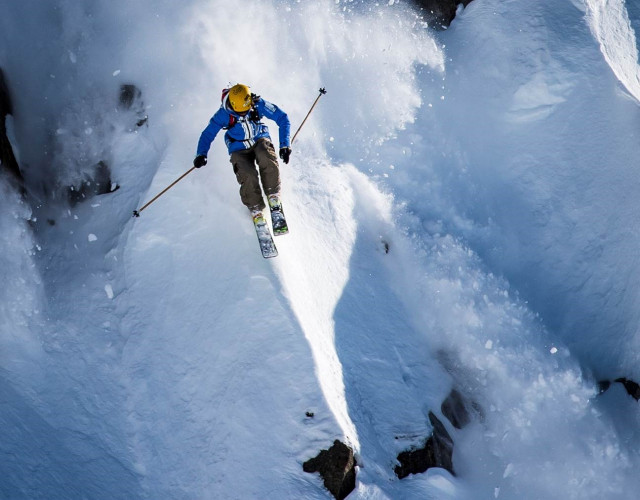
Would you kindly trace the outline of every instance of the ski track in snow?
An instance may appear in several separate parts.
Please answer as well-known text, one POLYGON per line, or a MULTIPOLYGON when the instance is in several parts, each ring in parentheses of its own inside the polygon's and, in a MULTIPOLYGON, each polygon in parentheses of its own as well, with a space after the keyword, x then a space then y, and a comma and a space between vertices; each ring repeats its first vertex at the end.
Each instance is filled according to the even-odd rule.
POLYGON ((0 64, 19 84, 14 135, 31 182, 31 196, 46 197, 41 185, 55 171, 62 183, 107 154, 120 190, 70 208, 58 201, 30 210, 0 176, 1 275, 6 284, 0 301, 2 427, 8 431, 0 449, 1 497, 69 498, 329 498, 318 476, 303 473, 301 464, 337 439, 346 440, 358 454, 358 487, 352 498, 524 499, 631 499, 637 489, 638 406, 616 386, 597 399, 590 370, 612 376, 637 375, 635 260, 636 239, 627 232, 638 211, 634 194, 637 112, 610 82, 608 67, 636 100, 640 95, 634 34, 622 2, 525 3, 474 1, 447 32, 432 34, 401 5, 244 2, 243 17, 254 36, 240 37, 219 19, 233 19, 237 4, 193 1, 176 6, 150 4, 57 2, 53 5, 8 8, 19 27, 1 21, 7 48, 0 48, 0 64), (296 126, 305 115, 317 86, 329 88, 295 146, 291 164, 282 166, 284 206, 292 233, 275 239, 281 255, 274 261, 263 261, 220 137, 211 149, 208 166, 191 174, 134 220, 130 213, 188 169, 198 135, 217 106, 219 88, 230 79, 247 82, 266 98, 283 106, 296 126), (430 431, 428 411, 436 412, 454 438, 456 478, 439 468, 399 481, 392 472, 398 452, 421 444, 430 431), (102 97, 117 98, 116 86, 129 80, 141 85, 150 125, 131 131, 132 116, 115 111, 102 97), (441 414, 440 405, 453 386, 481 409, 467 429, 455 430, 441 414), (23 33, 51 44, 25 43, 23 33))

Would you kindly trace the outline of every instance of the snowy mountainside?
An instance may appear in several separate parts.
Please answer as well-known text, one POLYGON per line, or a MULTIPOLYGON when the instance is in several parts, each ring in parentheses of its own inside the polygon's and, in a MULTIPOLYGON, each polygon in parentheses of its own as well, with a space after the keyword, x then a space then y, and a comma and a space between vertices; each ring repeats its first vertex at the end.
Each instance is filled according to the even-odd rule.
POLYGON ((596 379, 637 375, 636 236, 630 229, 640 206, 635 198, 638 112, 633 63, 635 12, 618 1, 618 18, 597 24, 598 2, 474 0, 444 33, 430 32, 404 2, 198 2, 59 2, 4 5, 0 60, 15 93, 15 141, 30 193, 31 208, 0 178, 1 275, 6 284, 0 308, 2 427, 8 437, 0 447, 3 498, 331 498, 317 475, 303 473, 301 464, 340 438, 355 449, 358 461, 358 485, 349 498, 388 499, 591 498, 632 499, 636 490, 638 406, 618 387, 596 397, 596 379), (134 220, 130 214, 189 168, 198 135, 219 104, 220 87, 241 80, 288 112, 295 130, 322 84, 328 90, 295 144, 291 164, 282 166, 283 199, 292 234, 275 239, 281 255, 274 261, 263 261, 220 137, 212 147, 207 166, 190 174, 134 220), (429 411, 439 415, 454 439, 454 476, 439 468, 398 481, 392 470, 398 452, 420 443, 431 431, 429 411), (72 178, 106 154, 118 191, 71 206, 51 195, 51 187, 72 178), (133 130, 117 106, 117 86, 133 82, 141 89, 149 122, 133 130), (453 387, 479 409, 468 428, 454 430, 439 408, 453 387), (239 11, 252 36, 236 36, 239 11))

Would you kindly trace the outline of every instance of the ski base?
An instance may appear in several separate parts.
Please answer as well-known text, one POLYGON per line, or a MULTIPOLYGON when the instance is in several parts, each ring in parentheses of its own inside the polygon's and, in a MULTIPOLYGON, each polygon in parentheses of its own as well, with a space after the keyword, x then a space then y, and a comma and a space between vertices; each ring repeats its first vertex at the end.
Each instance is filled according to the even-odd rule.
POLYGON ((278 195, 270 195, 268 198, 269 206, 271 214, 272 225, 274 236, 277 236, 289 233, 287 222, 282 208, 282 205, 278 195))
POLYGON ((278 256, 278 252, 267 224, 262 212, 257 212, 252 214, 254 224, 263 258, 272 258, 278 256))

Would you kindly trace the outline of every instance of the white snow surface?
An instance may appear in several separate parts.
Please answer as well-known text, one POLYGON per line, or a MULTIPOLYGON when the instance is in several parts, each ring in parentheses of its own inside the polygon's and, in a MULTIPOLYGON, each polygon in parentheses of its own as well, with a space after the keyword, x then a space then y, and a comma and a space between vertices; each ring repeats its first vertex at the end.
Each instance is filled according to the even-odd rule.
POLYGON ((0 498, 191 499, 331 499, 318 474, 303 473, 302 463, 341 438, 356 450, 358 461, 357 487, 349 499, 635 499, 640 488, 640 409, 619 383, 598 395, 597 381, 624 377, 640 381, 640 263, 639 202, 640 91, 637 42, 640 8, 622 0, 474 0, 443 33, 431 31, 405 2, 160 0, 25 1, 0 5, 0 61, 14 98, 13 137, 29 191, 23 200, 5 174, 0 173, 0 447, 0 498), (130 214, 190 168, 199 134, 219 105, 221 88, 240 81, 287 111, 296 130, 321 86, 328 88, 296 142, 290 164, 282 165, 283 201, 291 233, 276 239, 280 256, 263 260, 220 136, 213 145, 207 167, 194 171, 134 219, 130 214), (399 481, 393 471, 398 452, 421 444, 430 433, 429 411, 441 419, 454 441, 454 475, 438 468, 399 481), (108 161, 120 190, 69 207, 60 197, 61 188, 100 160, 108 161), (134 117, 117 109, 118 87, 133 82, 141 89, 149 125, 131 128, 134 117), (441 412, 441 403, 454 387, 475 407, 470 425, 456 430, 441 412))

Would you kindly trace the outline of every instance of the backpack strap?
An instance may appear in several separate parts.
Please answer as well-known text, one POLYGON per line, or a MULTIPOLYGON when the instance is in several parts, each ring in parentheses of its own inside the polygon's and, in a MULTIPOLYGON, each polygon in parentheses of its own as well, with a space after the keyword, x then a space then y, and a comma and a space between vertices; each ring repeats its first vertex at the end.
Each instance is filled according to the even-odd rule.
POLYGON ((251 94, 252 102, 252 106, 251 110, 249 114, 249 119, 252 121, 256 122, 260 122, 262 118, 259 113, 256 105, 257 105, 260 100, 260 96, 257 95, 253 93, 251 94))

